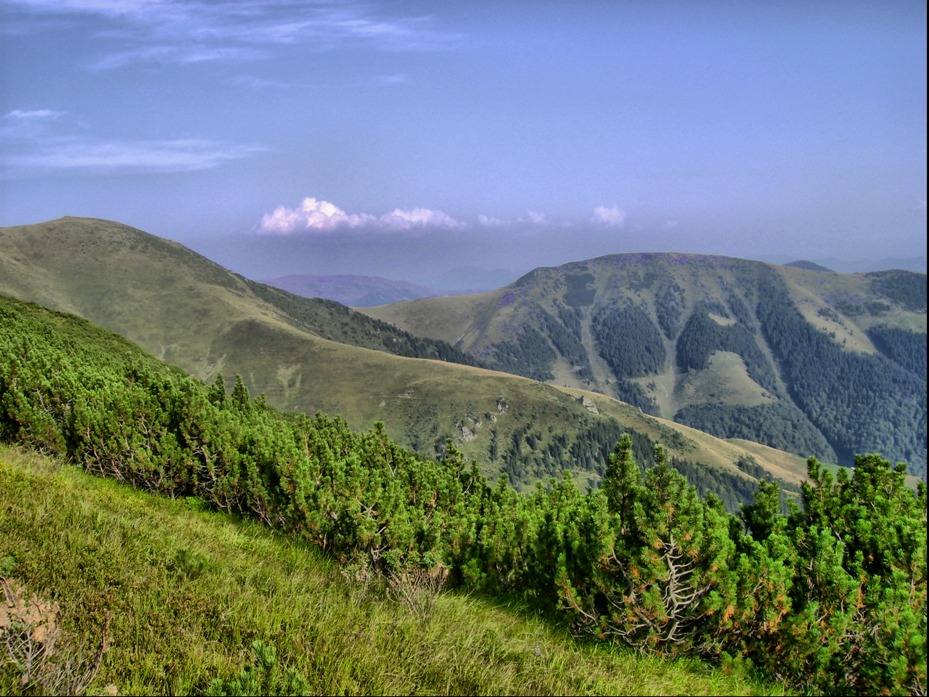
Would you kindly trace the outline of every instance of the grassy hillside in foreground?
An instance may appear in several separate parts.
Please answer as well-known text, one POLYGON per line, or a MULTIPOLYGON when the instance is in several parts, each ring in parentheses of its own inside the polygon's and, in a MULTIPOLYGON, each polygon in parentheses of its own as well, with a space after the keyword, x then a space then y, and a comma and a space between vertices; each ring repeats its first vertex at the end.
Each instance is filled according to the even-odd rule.
MULTIPOLYGON (((92 324, 9 300, 0 313, 0 440, 43 448, 91 471, 175 499, 197 498, 201 505, 258 520, 296 540, 312 543, 359 574, 402 579, 395 589, 401 596, 431 579, 502 599, 516 592, 541 612, 571 615, 571 633, 664 655, 701 657, 719 665, 749 663, 772 680, 824 692, 921 693, 926 681, 926 488, 906 489, 904 465, 894 466, 877 455, 856 457, 852 475, 841 469, 835 479, 811 457, 799 504, 782 516, 783 497, 775 484, 760 483, 754 502, 733 517, 715 496, 700 497, 656 445, 651 469, 635 459, 633 438, 624 433, 612 454, 602 488, 583 493, 568 476, 523 497, 501 480, 493 487, 451 447, 440 461, 422 460, 391 442, 379 423, 368 433, 354 434, 342 421, 319 415, 312 419, 275 412, 237 381, 230 396, 218 380, 210 388, 144 355, 132 355, 127 343, 100 329, 97 345, 116 344, 116 352, 95 351, 92 324)), ((254 644, 265 670, 271 665, 271 645, 254 644)), ((3 591, 16 605, 17 589, 5 584, 3 591)), ((262 693, 238 684, 226 692, 262 693)), ((748 461, 739 465, 752 472, 758 466, 748 461)), ((291 674, 290 689, 304 678, 291 674)))
MULTIPOLYGON (((638 434, 647 458, 650 442, 665 444, 670 456, 713 471, 707 480, 727 480, 726 490, 717 490, 733 511, 757 482, 734 466, 747 449, 649 416, 620 401, 585 391, 545 385, 512 375, 436 360, 413 359, 377 350, 397 342, 415 350, 415 339, 335 303, 305 299, 241 278, 180 245, 111 221, 67 218, 46 223, 0 229, 0 293, 78 315, 131 339, 151 354, 208 383, 221 371, 229 388, 238 373, 253 394, 264 393, 270 405, 286 411, 338 413, 356 430, 368 429, 375 421, 383 421, 391 438, 427 457, 440 456, 449 438, 492 479, 505 471, 512 482, 530 490, 534 483, 570 470, 581 484, 598 480, 607 456, 622 431, 638 434)), ((794 470, 800 477, 805 469, 803 457, 793 457, 794 470)), ((755 456, 762 468, 769 464, 764 456, 755 456)))
MULTIPOLYGON (((55 625, 60 627, 59 659, 69 651, 91 661, 103 638, 107 648, 90 692, 115 684, 120 694, 185 694, 205 691, 215 677, 228 681, 252 662, 250 646, 257 639, 275 648, 282 668, 294 668, 307 680, 309 694, 783 694, 777 688, 753 683, 737 672, 726 674, 695 661, 658 659, 572 640, 568 633, 516 603, 486 601, 475 596, 354 580, 314 550, 248 522, 200 510, 189 501, 164 499, 85 474, 46 458, 0 445, 0 577, 55 605, 55 625)), ((0 693, 19 691, 7 666, 0 673, 0 693)))

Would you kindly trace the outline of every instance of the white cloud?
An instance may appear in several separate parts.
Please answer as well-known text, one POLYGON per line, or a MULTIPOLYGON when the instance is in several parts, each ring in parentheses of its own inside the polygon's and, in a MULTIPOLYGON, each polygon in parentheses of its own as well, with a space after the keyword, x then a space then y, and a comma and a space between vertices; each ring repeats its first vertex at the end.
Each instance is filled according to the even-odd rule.
POLYGON ((610 207, 600 206, 594 209, 591 222, 610 227, 622 228, 625 223, 626 213, 616 205, 610 207))
POLYGON ((423 208, 414 208, 409 210, 397 209, 380 216, 363 213, 347 213, 330 202, 308 197, 296 208, 279 207, 272 212, 264 215, 258 225, 258 231, 267 234, 291 234, 303 231, 316 232, 328 232, 340 229, 361 228, 404 231, 424 228, 459 229, 467 225, 440 211, 423 208))
POLYGON ((297 209, 289 209, 282 206, 263 216, 259 225, 260 232, 275 234, 288 234, 301 230, 329 231, 341 227, 353 228, 375 223, 378 219, 366 214, 348 214, 330 202, 308 197, 303 200, 297 209))
MULTIPOLYGON (((259 233, 279 235, 325 233, 341 230, 362 229, 367 232, 378 231, 382 232, 451 231, 465 229, 493 231, 494 235, 505 230, 507 234, 517 236, 545 235, 559 229, 574 229, 583 224, 583 219, 555 217, 533 210, 514 218, 500 218, 485 214, 477 214, 473 220, 465 221, 457 219, 443 211, 420 207, 405 209, 398 208, 380 215, 365 213, 348 213, 331 202, 311 197, 303 200, 299 206, 293 208, 281 206, 262 216, 257 227, 259 233)), ((627 213, 617 206, 597 206, 588 220, 604 229, 617 230, 627 228, 627 213)), ((666 219, 655 223, 653 230, 671 231, 680 226, 677 219, 666 219)))

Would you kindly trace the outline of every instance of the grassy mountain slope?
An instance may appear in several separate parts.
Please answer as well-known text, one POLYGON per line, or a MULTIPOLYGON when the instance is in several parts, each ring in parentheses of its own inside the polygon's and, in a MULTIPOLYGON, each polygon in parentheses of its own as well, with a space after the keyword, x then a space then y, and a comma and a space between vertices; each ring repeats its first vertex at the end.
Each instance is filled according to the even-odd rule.
MULTIPOLYGON (((56 646, 44 665, 55 667, 72 658, 72 670, 57 684, 37 669, 46 693, 68 692, 74 678, 88 672, 102 639, 107 647, 88 693, 101 695, 109 684, 121 694, 202 694, 215 679, 229 680, 255 664, 250 647, 257 639, 274 648, 281 669, 296 669, 307 681, 307 694, 778 694, 779 690, 750 682, 738 673, 726 675, 692 660, 662 660, 575 641, 565 631, 517 606, 467 595, 360 582, 313 549, 252 523, 200 510, 195 502, 165 499, 85 474, 55 461, 3 446, 0 454, 0 581, 22 601, 28 593, 44 613, 35 617, 31 629, 59 631, 56 646)), ((0 670, 0 693, 20 692, 19 675, 7 661, 0 670)))
MULTIPOLYGON (((1 292, 81 315, 100 325, 123 334, 164 360, 172 361, 180 345, 185 353, 206 354, 215 337, 224 335, 242 321, 255 319, 288 326, 339 342, 403 355, 473 363, 472 359, 439 342, 417 338, 330 301, 300 297, 238 276, 178 244, 114 222, 93 219, 63 218, 46 224, 0 228, 1 292)), ((211 375, 216 367, 202 364, 193 371, 201 377, 211 375)))
MULTIPOLYGON (((754 480, 733 464, 748 450, 642 414, 638 409, 596 394, 546 385, 510 375, 441 361, 406 358, 342 342, 371 345, 406 342, 415 349, 415 339, 335 303, 309 300, 248 281, 226 271, 181 246, 115 223, 81 219, 65 219, 45 224, 0 230, 0 292, 73 312, 132 339, 148 351, 208 382, 220 371, 228 380, 240 373, 253 394, 264 392, 271 405, 291 411, 339 413, 359 430, 381 419, 394 439, 432 456, 451 438, 492 477, 504 470, 523 487, 569 468, 582 483, 597 477, 622 430, 639 434, 638 446, 648 460, 649 442, 665 443, 671 457, 706 466, 729 480, 733 489, 747 491, 754 480)), ((802 458, 796 458, 797 472, 802 471, 802 458)))
POLYGON ((926 310, 926 275, 898 270, 850 275, 721 257, 674 254, 628 254, 609 256, 554 268, 538 268, 504 289, 478 296, 424 299, 368 309, 364 312, 415 333, 451 342, 488 365, 557 384, 590 389, 623 399, 650 413, 696 426, 719 436, 751 439, 797 453, 810 453, 831 461, 845 461, 853 452, 878 451, 909 462, 916 473, 925 474, 926 310))

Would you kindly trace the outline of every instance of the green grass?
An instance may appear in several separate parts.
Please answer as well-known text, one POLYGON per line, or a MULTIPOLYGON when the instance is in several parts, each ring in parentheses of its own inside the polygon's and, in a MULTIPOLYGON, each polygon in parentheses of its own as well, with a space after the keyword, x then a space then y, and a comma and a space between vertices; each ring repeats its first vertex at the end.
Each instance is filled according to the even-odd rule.
MULTIPOLYGON (((258 639, 275 648, 281 666, 298 670, 307 680, 312 694, 782 694, 776 687, 756 684, 738 670, 724 671, 693 661, 670 661, 573 639, 557 619, 540 617, 518 602, 493 601, 456 592, 437 593, 414 585, 359 580, 312 549, 255 525, 203 510, 195 501, 169 500, 138 492, 113 481, 93 478, 71 466, 4 446, 0 451, 0 575, 44 601, 57 603, 60 644, 91 657, 104 639, 107 650, 90 692, 112 685, 122 694, 185 694, 205 691, 215 678, 231 679, 251 662, 251 644, 258 639)), ((16 674, 7 666, 0 669, 0 693, 19 692, 16 674)))

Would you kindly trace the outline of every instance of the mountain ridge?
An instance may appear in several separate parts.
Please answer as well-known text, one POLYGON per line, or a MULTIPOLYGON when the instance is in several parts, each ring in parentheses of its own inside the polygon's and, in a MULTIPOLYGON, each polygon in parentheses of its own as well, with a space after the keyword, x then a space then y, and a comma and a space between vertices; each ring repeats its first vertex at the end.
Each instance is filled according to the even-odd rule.
POLYGON ((491 366, 551 383, 585 388, 615 396, 650 413, 701 428, 722 437, 745 438, 836 462, 858 449, 881 451, 910 462, 916 473, 925 473, 925 384, 926 274, 896 270, 847 275, 723 256, 674 253, 635 253, 614 255, 533 270, 509 286, 478 296, 425 299, 366 309, 366 313, 421 335, 444 339, 491 366), (853 377, 863 382, 859 388, 844 386, 853 377))
MULTIPOLYGON (((357 429, 382 420, 393 438, 423 454, 440 454, 449 437, 492 476, 505 471, 513 482, 526 486, 569 469, 583 485, 595 482, 621 431, 632 431, 644 452, 655 442, 666 443, 671 457, 726 478, 744 500, 756 481, 734 464, 754 451, 651 417, 617 400, 578 389, 566 389, 472 366, 457 365, 432 354, 409 359, 386 352, 389 345, 404 340, 433 354, 448 345, 425 342, 331 301, 312 301, 242 278, 179 245, 111 221, 66 218, 42 224, 0 229, 0 292, 85 317, 134 341, 158 358, 174 364, 206 382, 222 371, 229 387, 232 374, 240 374, 252 393, 264 392, 269 404, 287 410, 341 414, 357 429)), ((802 457, 788 458, 795 482, 805 470, 802 457)))

